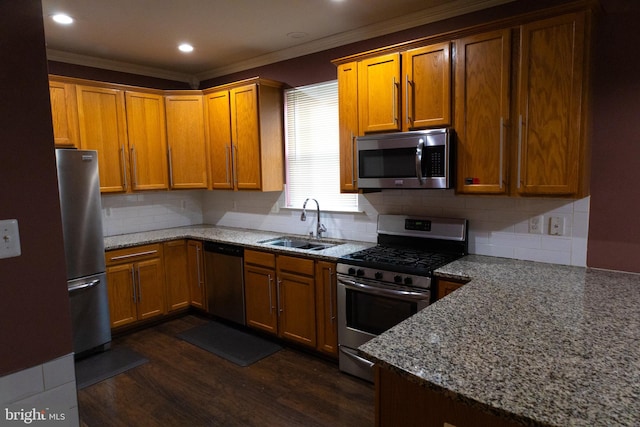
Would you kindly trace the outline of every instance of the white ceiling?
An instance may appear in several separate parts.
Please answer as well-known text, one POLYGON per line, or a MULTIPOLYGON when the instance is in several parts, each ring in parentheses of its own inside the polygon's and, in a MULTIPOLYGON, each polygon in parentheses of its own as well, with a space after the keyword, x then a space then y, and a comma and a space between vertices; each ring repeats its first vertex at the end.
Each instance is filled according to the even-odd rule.
POLYGON ((195 82, 359 41, 509 2, 514 0, 42 0, 48 58, 52 60, 190 82, 195 82), (64 11, 76 20, 70 27, 53 23, 49 16, 64 11), (187 55, 179 52, 176 46, 183 42, 191 43, 196 49, 187 55), (293 38, 289 33, 307 33, 304 38, 293 38))

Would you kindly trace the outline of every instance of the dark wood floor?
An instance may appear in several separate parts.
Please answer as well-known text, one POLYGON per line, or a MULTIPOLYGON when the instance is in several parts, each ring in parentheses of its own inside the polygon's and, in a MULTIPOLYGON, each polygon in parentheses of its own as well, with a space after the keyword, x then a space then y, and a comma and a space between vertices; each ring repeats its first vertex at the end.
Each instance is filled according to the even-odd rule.
POLYGON ((112 347, 126 346, 147 357, 149 362, 119 375, 78 391, 79 412, 82 426, 271 426, 372 426, 374 422, 373 385, 339 372, 336 364, 288 347, 248 367, 241 367, 175 337, 180 332, 207 322, 209 320, 193 315, 189 315, 113 340, 112 347))

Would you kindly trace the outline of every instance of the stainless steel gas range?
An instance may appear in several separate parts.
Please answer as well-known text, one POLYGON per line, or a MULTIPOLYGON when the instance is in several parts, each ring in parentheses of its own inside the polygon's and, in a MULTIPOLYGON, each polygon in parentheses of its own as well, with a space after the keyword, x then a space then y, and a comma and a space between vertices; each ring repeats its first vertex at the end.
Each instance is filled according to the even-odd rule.
POLYGON ((377 230, 378 234, 376 246, 339 258, 337 276, 339 364, 340 370, 373 382, 373 363, 356 354, 358 347, 426 307, 432 302, 432 278, 434 270, 465 255, 468 249, 468 227, 466 219, 425 217, 421 218, 401 215, 379 215, 377 230))

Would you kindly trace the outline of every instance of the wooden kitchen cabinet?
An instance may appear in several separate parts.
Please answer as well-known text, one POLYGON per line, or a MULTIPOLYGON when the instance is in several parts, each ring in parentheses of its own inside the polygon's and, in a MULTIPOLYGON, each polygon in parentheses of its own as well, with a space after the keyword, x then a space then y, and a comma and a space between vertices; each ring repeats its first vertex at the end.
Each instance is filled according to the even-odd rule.
POLYGON ((97 150, 101 192, 124 192, 129 189, 128 166, 127 132, 124 91, 116 87, 100 86, 76 85, 80 138, 80 147, 84 149, 97 150))
POLYGON ((588 167, 586 141, 586 68, 589 62, 586 38, 587 18, 585 12, 577 12, 525 24, 520 27, 520 55, 517 112, 518 124, 518 144, 516 158, 517 193, 524 195, 582 195, 586 193, 588 167))
POLYGON ((77 97, 75 84, 55 77, 50 77, 49 82, 50 98, 52 117, 54 141, 56 147, 67 148, 79 148, 80 144, 77 97))
POLYGON ((170 312, 188 308, 190 304, 190 291, 189 284, 188 263, 187 240, 181 239, 163 243, 164 265, 167 302, 167 311, 170 312))
POLYGON ((437 44, 411 49, 402 53, 402 64, 404 76, 402 92, 403 105, 402 112, 402 130, 407 131, 431 127, 443 127, 451 124, 451 69, 450 42, 445 42, 437 44))
POLYGON ((457 150, 457 178, 456 189, 458 193, 479 194, 505 194, 507 190, 507 171, 509 139, 510 109, 510 97, 511 31, 507 29, 462 38, 455 41, 456 58, 455 63, 455 122, 457 150))
POLYGON ((246 318, 247 325, 312 348, 316 347, 315 272, 314 260, 273 254, 259 251, 245 250, 244 257, 245 291, 246 318))
POLYGON ((317 341, 316 350, 334 357, 338 356, 337 325, 337 289, 336 264, 331 262, 323 261, 316 261, 316 277, 315 281, 316 293, 315 299, 316 303, 317 341))
POLYGON ((270 253, 250 250, 245 250, 244 257, 245 299, 246 322, 248 326, 276 335, 278 331, 277 292, 276 286, 275 255, 270 253))
POLYGON ((107 281, 111 321, 111 327, 116 328, 165 314, 165 302, 164 273, 162 255, 162 245, 154 244, 110 251, 106 252, 107 281))
POLYGON ((356 137, 360 135, 359 130, 358 105, 358 65, 356 61, 337 65, 337 72, 339 103, 339 141, 340 163, 340 189, 341 193, 357 192, 358 188, 357 183, 357 164, 356 137))
POLYGON ((130 166, 131 190, 153 190, 168 189, 167 147, 164 97, 162 93, 158 93, 126 90, 125 96, 127 120, 128 146, 130 166))
POLYGON ((206 112, 212 183, 211 188, 218 189, 273 191, 282 191, 284 183, 284 122, 282 83, 256 78, 214 88, 205 91, 206 112))
POLYGON ((201 241, 191 240, 187 240, 187 263, 189 290, 190 306, 203 310, 207 310, 206 302, 205 275, 204 264, 203 245, 201 241))
POLYGON ((169 186, 173 189, 187 189, 208 188, 207 171, 208 167, 204 117, 204 104, 202 94, 192 91, 188 93, 176 92, 169 92, 165 97, 167 138, 168 150, 167 154, 169 166, 169 186))
POLYGON ((437 287, 438 291, 437 298, 438 300, 448 295, 463 286, 466 282, 453 281, 449 280, 439 279, 437 281, 437 287))
POLYGON ((401 113, 400 102, 400 53, 391 53, 361 60, 358 64, 358 108, 360 132, 364 133, 386 131, 398 131, 402 129, 400 118, 401 113))

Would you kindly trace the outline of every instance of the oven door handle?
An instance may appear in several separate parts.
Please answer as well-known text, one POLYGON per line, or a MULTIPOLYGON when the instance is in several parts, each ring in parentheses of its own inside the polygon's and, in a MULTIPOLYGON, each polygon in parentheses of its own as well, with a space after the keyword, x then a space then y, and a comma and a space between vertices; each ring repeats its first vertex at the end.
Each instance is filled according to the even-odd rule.
POLYGON ((350 280, 340 279, 340 283, 346 288, 358 291, 365 291, 369 293, 383 296, 398 297, 406 299, 424 300, 430 298, 430 291, 424 292, 404 291, 406 290, 389 289, 377 287, 350 280))
POLYGON ((348 357, 353 359, 360 363, 367 365, 371 369, 375 364, 369 360, 357 355, 355 351, 341 345, 339 345, 339 350, 348 357))

